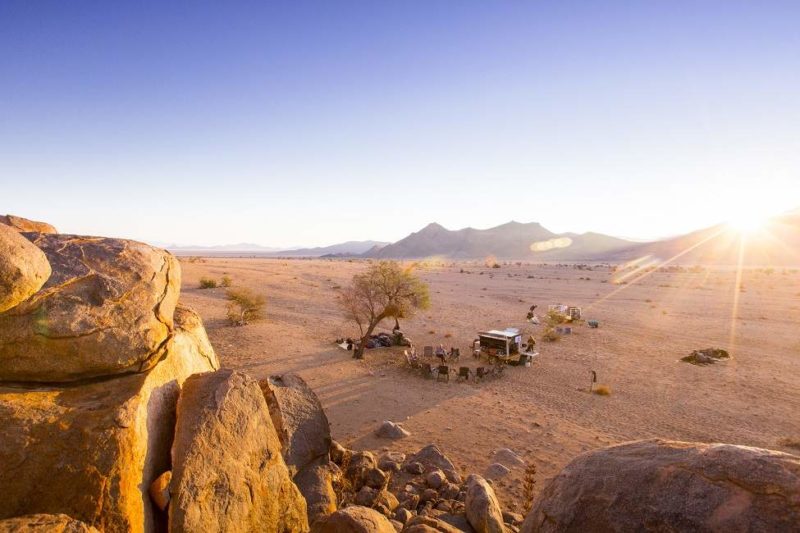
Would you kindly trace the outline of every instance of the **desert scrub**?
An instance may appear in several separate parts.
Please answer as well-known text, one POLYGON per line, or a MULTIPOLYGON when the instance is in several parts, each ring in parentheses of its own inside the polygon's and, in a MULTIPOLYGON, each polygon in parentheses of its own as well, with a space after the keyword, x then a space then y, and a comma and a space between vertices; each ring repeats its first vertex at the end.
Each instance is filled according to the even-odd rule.
POLYGON ((608 396, 611 394, 611 390, 609 386, 601 384, 599 384, 593 388, 592 392, 597 395, 602 396, 608 396))
POLYGON ((226 296, 229 301, 227 312, 227 318, 232 325, 243 326, 250 322, 263 318, 263 313, 266 302, 266 298, 262 295, 255 293, 249 289, 245 288, 227 290, 226 296))
POLYGON ((217 286, 217 281, 214 279, 205 277, 201 277, 200 280, 199 285, 201 289, 205 289, 216 288, 217 286))
POLYGON ((783 438, 777 443, 781 446, 795 449, 800 450, 800 438, 783 438))
POLYGON ((227 288, 232 286, 232 279, 228 276, 223 276, 221 279, 220 285, 223 287, 227 288))
POLYGON ((553 326, 565 323, 567 320, 566 316, 554 310, 549 310, 544 320, 551 326, 553 326))
POLYGON ((542 339, 548 342, 555 342, 561 339, 561 335, 557 332, 551 327, 546 329, 542 336, 542 339))

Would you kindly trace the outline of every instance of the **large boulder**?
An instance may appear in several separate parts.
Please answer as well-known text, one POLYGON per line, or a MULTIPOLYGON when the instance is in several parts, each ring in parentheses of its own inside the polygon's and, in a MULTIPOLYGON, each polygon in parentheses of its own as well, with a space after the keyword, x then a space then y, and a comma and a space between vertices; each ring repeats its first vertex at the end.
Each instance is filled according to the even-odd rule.
POLYGON ((506 530, 500 505, 492 487, 486 480, 475 474, 468 476, 466 483, 467 487, 465 505, 466 515, 470 525, 479 533, 504 533, 506 530))
POLYGON ((329 450, 332 443, 329 423, 319 399, 301 377, 295 374, 286 374, 270 377, 259 382, 269 408, 269 412, 283 448, 283 458, 294 475, 308 465, 329 457, 329 450))
POLYGON ((281 454, 281 446, 270 416, 263 394, 255 380, 234 371, 222 370, 217 372, 194 375, 185 382, 178 403, 177 421, 172 452, 172 466, 171 499, 169 509, 169 531, 235 532, 240 531, 293 532, 308 531, 305 501, 292 480, 281 454))
POLYGON ((41 290, 25 301, 0 315, 0 381, 60 382, 143 371, 152 368, 168 348, 173 332, 173 317, 180 287, 180 270, 177 260, 168 252, 135 241, 63 235, 25 233, 45 254, 52 268, 52 274, 41 290))
POLYGON ((397 533, 391 522, 385 516, 374 510, 366 507, 356 505, 352 505, 338 511, 328 516, 325 520, 318 523, 313 530, 314 533, 397 533))
POLYGON ((57 514, 53 515, 45 514, 35 514, 0 520, 0 533, 97 533, 97 529, 82 522, 63 514, 57 514))
POLYGON ((0 224, 8 226, 19 232, 28 232, 49 233, 53 234, 57 233, 56 228, 47 223, 35 221, 8 214, 10 215, 0 215, 0 224))
POLYGON ((193 345, 196 334, 183 330, 181 321, 177 321, 176 339, 161 362, 148 372, 72 385, 20 384, 0 387, 0 519, 34 513, 63 513, 106 531, 151 531, 156 520, 147 489, 156 477, 170 468, 170 450, 175 422, 175 412, 180 385, 192 374, 214 370, 216 366, 206 358, 199 355, 203 349, 193 345))
POLYGON ((37 292, 44 284, 51 275, 51 267, 44 253, 27 239, 8 226, 0 224, 0 313, 11 309, 37 292))
POLYGON ((646 529, 652 531, 794 531, 800 523, 800 457, 770 450, 724 444, 707 444, 649 440, 623 444, 586 453, 573 460, 548 484, 523 524, 522 531, 529 533, 543 531, 629 531, 646 529))

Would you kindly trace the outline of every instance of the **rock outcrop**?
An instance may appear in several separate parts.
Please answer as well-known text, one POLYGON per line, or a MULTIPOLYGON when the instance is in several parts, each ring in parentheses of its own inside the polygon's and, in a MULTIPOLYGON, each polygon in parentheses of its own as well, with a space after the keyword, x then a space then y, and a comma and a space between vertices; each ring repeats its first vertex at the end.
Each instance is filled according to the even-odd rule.
POLYGON ((0 215, 0 224, 8 226, 19 232, 29 232, 48 233, 53 234, 57 233, 56 228, 47 223, 35 221, 9 214, 10 215, 0 215))
POLYGON ((652 530, 660 531, 792 531, 800 525, 800 457, 768 450, 724 444, 707 444, 649 440, 618 445, 583 454, 567 465, 546 487, 523 524, 522 532, 577 531, 595 530, 608 531, 652 530))
POLYGON ((0 314, 14 307, 34 294, 41 288, 51 275, 51 267, 44 253, 37 247, 17 232, 8 226, 0 224, 0 314))
POLYGON ((208 360, 194 355, 195 348, 185 348, 191 338, 188 333, 184 336, 179 324, 178 331, 183 341, 167 350, 164 359, 149 372, 71 385, 19 384, 0 386, 0 518, 36 513, 63 513, 104 530, 142 531, 152 529, 153 514, 147 490, 151 482, 169 467, 169 454, 175 420, 175 410, 181 383, 192 374, 214 370, 217 366, 208 360))
POLYGON ((97 529, 63 514, 47 515, 49 514, 35 514, 0 520, 0 533, 97 533, 97 529))
POLYGON ((117 239, 24 233, 45 254, 53 271, 42 288, 27 300, 0 315, 0 381, 60 382, 145 371, 153 367, 165 354, 173 335, 173 316, 180 288, 180 270, 176 259, 169 253, 138 242, 117 239))
POLYGON ((175 532, 196 531, 215 532, 219 531, 234 532, 238 531, 297 532, 308 531, 305 502, 292 481, 281 453, 281 445, 272 422, 266 402, 257 382, 243 374, 227 370, 194 375, 185 382, 179 401, 172 456, 171 500, 169 510, 169 530, 175 532))

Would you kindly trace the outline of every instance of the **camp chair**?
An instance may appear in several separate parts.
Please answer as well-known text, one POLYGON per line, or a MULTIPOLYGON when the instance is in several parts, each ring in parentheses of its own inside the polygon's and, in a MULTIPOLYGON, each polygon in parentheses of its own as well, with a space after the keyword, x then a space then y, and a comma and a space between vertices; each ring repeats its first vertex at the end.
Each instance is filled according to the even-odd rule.
POLYGON ((488 369, 484 367, 476 367, 475 381, 478 382, 487 377, 488 377, 489 373, 488 374, 488 369))
POLYGON ((433 357, 434 353, 434 351, 433 346, 424 346, 423 351, 423 356, 426 357, 433 357))
POLYGON ((440 365, 439 367, 438 365, 437 381, 441 381, 444 380, 448 382, 449 382, 449 367, 446 365, 440 365))
POLYGON ((600 323, 596 320, 588 320, 587 323, 590 328, 598 328, 599 324, 600 323))
POLYGON ((450 356, 450 360, 454 362, 458 362, 460 357, 460 349, 458 348, 452 348, 451 351, 450 356))
POLYGON ((470 368, 468 367, 460 367, 458 373, 457 380, 460 380, 469 381, 470 373, 470 368))
POLYGON ((506 365, 502 363, 498 363, 494 368, 494 372, 493 373, 494 377, 501 377, 504 375, 505 367, 506 365))

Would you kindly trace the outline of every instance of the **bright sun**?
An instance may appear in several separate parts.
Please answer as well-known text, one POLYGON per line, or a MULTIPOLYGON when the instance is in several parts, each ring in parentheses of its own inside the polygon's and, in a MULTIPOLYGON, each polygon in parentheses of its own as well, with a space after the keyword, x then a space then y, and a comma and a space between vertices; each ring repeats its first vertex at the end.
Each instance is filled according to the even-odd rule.
POLYGON ((751 211, 749 212, 743 212, 739 213, 727 223, 730 227, 739 232, 745 234, 752 234, 762 229, 765 225, 768 219, 768 215, 751 211))

